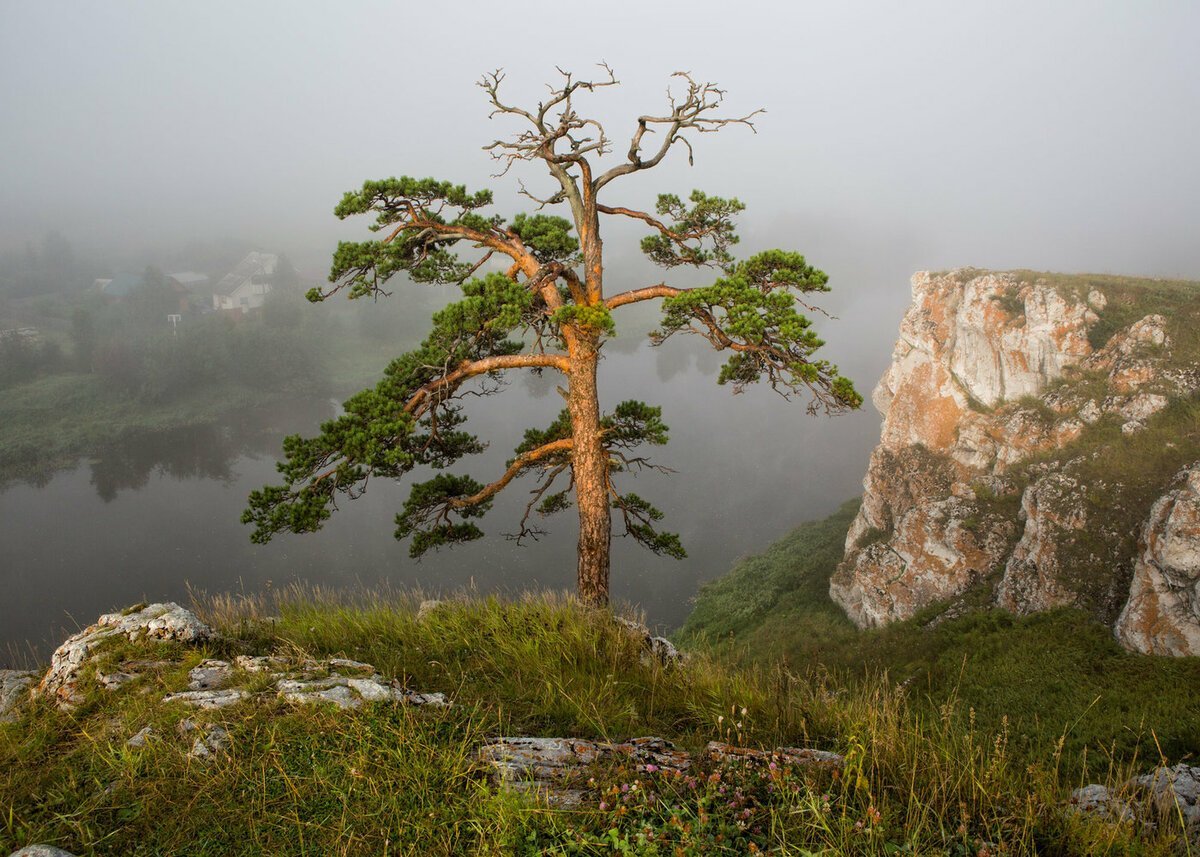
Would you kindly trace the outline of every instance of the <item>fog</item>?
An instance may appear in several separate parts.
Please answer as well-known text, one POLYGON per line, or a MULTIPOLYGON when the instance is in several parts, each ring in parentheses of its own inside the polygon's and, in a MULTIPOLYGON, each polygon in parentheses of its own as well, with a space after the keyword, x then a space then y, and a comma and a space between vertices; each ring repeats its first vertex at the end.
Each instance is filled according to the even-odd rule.
MULTIPOLYGON (((820 322, 832 356, 865 394, 885 367, 914 270, 967 266, 1200 277, 1200 50, 1200 6, 1190 2, 818 3, 739 2, 437 4, 277 2, 210 2, 199 4, 148 2, 3 4, 0 11, 0 252, 18 253, 56 231, 69 240, 77 258, 100 260, 92 277, 188 258, 184 248, 230 241, 286 255, 305 278, 321 279, 338 238, 365 238, 365 222, 339 223, 330 213, 343 192, 371 177, 429 175, 496 191, 496 211, 510 216, 529 204, 516 194, 519 177, 535 192, 551 185, 532 165, 500 178, 483 145, 517 130, 505 117, 493 118, 477 81, 483 72, 504 68, 507 101, 534 104, 561 67, 587 77, 601 60, 611 64, 622 86, 578 96, 577 108, 602 120, 620 158, 636 115, 661 111, 672 71, 687 70, 726 89, 730 115, 765 108, 755 130, 733 127, 695 139, 695 166, 677 150, 658 168, 609 185, 602 202, 648 208, 657 193, 699 189, 745 201, 741 249, 796 248, 829 274, 832 292, 822 304, 836 318, 820 322)), ((857 485, 879 422, 869 408, 836 425, 756 404, 748 412, 784 436, 813 437, 794 446, 796 462, 737 459, 744 472, 793 473, 794 495, 776 478, 765 501, 735 494, 750 522, 725 509, 732 541, 719 563, 761 546, 793 524, 836 507, 857 485)), ((705 408, 732 408, 727 391, 672 380, 705 367, 695 357, 648 356, 645 391, 627 350, 611 362, 623 388, 635 388, 680 417, 673 439, 704 434, 705 408)), ((661 277, 637 252, 638 229, 613 222, 606 237, 611 289, 648 285, 661 277)), ((0 533, 9 560, 38 564, 27 545, 51 531, 45 521, 0 533)), ((698 582, 723 570, 712 565, 685 576, 662 620, 675 623, 698 582)), ((672 445, 667 462, 683 473, 704 465, 672 445)), ((399 496, 368 514, 385 531, 399 496)), ((666 507, 677 529, 695 531, 686 510, 666 507)), ((87 495, 86 471, 77 471, 64 492, 87 495)), ((38 505, 9 494, 9 511, 38 505)), ((721 456, 719 443, 706 438, 704 456, 721 456)), ((681 499, 714 478, 675 489, 681 499)))

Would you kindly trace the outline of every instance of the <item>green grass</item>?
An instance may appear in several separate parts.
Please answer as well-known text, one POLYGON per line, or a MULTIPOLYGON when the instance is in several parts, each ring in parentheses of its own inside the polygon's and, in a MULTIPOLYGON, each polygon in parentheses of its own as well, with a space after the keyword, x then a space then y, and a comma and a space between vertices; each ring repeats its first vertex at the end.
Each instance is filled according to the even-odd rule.
MULTIPOLYGON (((948 605, 933 607, 912 619, 865 632, 855 628, 828 596, 828 581, 841 556, 841 546, 856 504, 849 503, 827 520, 802 525, 763 554, 743 560, 727 576, 701 589, 694 611, 676 638, 690 647, 712 645, 728 662, 744 666, 784 662, 798 668, 828 671, 838 683, 851 687, 883 680, 907 688, 913 707, 931 716, 953 702, 960 713, 973 712, 974 724, 986 731, 998 731, 1007 723, 1013 752, 1030 761, 1047 758, 1061 741, 1066 755, 1063 768, 1078 776, 1100 776, 1112 759, 1125 764, 1157 753, 1156 742, 1172 761, 1200 755, 1200 658, 1160 658, 1124 652, 1114 640, 1109 629, 1082 611, 1060 610, 1019 618, 1000 610, 978 609, 929 625, 948 605)), ((964 607, 984 608, 992 598, 986 584, 966 594, 964 607)))
MULTIPOLYGON (((991 853, 1170 854, 1178 838, 1170 820, 1153 832, 1077 819, 1062 810, 1073 782, 1055 754, 1031 763, 1011 752, 1006 731, 989 732, 952 701, 933 715, 883 680, 839 684, 824 676, 771 667, 734 667, 698 651, 680 668, 643 660, 638 645, 603 613, 557 596, 530 596, 514 602, 473 598, 452 601, 421 623, 414 616, 419 596, 377 591, 349 599, 318 591, 290 590, 268 599, 204 599, 202 611, 227 637, 205 651, 167 649, 176 661, 115 695, 90 687, 85 704, 70 714, 40 704, 14 724, 0 725, 0 852, 40 840, 83 854, 748 854, 979 854, 988 842, 991 853), (485 737, 516 733, 619 739, 656 733, 693 750, 712 738, 758 746, 803 745, 838 750, 848 759, 844 775, 798 770, 714 770, 704 764, 683 778, 615 766, 598 770, 579 809, 561 809, 493 787, 473 758, 485 737), (446 692, 456 703, 446 710, 423 710, 376 703, 354 712, 289 706, 273 698, 213 712, 186 712, 158 704, 162 693, 184 686, 187 669, 206 656, 273 651, 364 659, 416 689, 446 692), (231 750, 217 762, 189 761, 174 725, 185 715, 201 723, 221 723, 231 734, 231 750), (123 742, 147 724, 160 736, 135 750, 123 742)), ((161 656, 153 644, 124 644, 102 657, 161 656)), ((1105 779, 1120 783, 1133 768, 1115 763, 1105 779)))

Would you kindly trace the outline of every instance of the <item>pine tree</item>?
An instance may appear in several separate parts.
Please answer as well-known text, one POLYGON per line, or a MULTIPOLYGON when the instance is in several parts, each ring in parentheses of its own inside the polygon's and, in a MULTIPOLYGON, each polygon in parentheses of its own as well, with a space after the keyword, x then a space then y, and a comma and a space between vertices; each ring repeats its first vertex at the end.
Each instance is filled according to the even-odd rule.
POLYGON ((314 532, 329 518, 338 496, 357 497, 371 478, 400 478, 419 465, 444 470, 485 445, 466 429, 460 401, 475 380, 517 370, 554 371, 565 379, 567 407, 548 427, 528 429, 501 476, 487 484, 445 471, 414 486, 396 521, 396 538, 410 538, 410 554, 481 537, 478 523, 496 495, 519 477, 534 474, 537 482, 520 525, 520 536, 532 533, 531 517, 578 508, 578 592, 584 600, 602 605, 608 598, 612 514, 615 509, 625 533, 658 555, 685 556, 678 536, 658 529, 662 513, 635 493, 619 493, 616 476, 647 461, 638 448, 667 442, 660 408, 629 400, 602 415, 596 388, 602 345, 614 332, 614 310, 643 301, 661 300, 664 317, 651 339, 656 345, 678 333, 695 333, 730 355, 717 380, 738 389, 763 379, 781 394, 807 393, 809 412, 835 413, 859 407, 862 398, 835 365, 815 356, 823 343, 799 308, 813 309, 798 296, 828 291, 827 278, 799 253, 773 249, 739 261, 731 251, 738 241, 733 222, 743 203, 695 191, 687 198, 662 194, 653 213, 600 203, 615 180, 655 167, 678 145, 692 154, 690 136, 738 125, 753 128, 754 113, 734 118, 720 116, 724 90, 678 73, 682 89, 662 115, 638 117, 625 159, 601 173, 595 165, 613 146, 601 123, 576 113, 576 96, 618 84, 610 69, 601 80, 577 80, 568 73, 544 101, 528 111, 501 100, 502 72, 487 75, 480 83, 497 116, 513 117, 523 125, 519 134, 485 147, 506 171, 517 161, 542 162, 554 181, 554 193, 542 199, 521 188, 537 209, 508 219, 486 212, 493 194, 430 178, 388 178, 347 193, 334 211, 338 219, 369 214, 376 239, 338 244, 327 288, 310 290, 309 300, 322 301, 343 290, 350 299, 385 296, 393 278, 458 286, 464 297, 433 315, 433 330, 418 348, 392 361, 381 382, 344 402, 344 414, 324 424, 316 438, 287 437, 279 470, 285 482, 253 492, 242 521, 254 525, 253 541, 266 543, 276 532, 314 532), (601 217, 633 218, 649 227, 640 249, 665 270, 685 266, 712 269, 712 285, 680 289, 664 282, 611 295, 605 292, 601 217), (504 259, 507 270, 482 273, 493 258, 504 259), (568 218, 541 212, 565 206, 568 218))

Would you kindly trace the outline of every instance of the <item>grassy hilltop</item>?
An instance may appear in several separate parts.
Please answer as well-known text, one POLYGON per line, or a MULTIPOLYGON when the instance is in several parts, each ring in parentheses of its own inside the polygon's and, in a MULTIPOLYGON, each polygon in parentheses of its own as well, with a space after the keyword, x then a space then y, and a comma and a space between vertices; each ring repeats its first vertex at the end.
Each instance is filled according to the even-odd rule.
MULTIPOLYGON (((114 694, 91 685, 81 706, 69 714, 39 702, 16 723, 0 725, 0 852, 32 842, 53 842, 80 854, 806 854, 1171 854, 1178 839, 1169 821, 1153 833, 1082 818, 1065 811, 1063 801, 1078 781, 1071 749, 1038 757, 1017 747, 1015 726, 993 731, 956 698, 932 709, 885 677, 864 674, 850 680, 794 662, 794 666, 730 665, 697 648, 682 665, 669 667, 645 657, 639 643, 608 616, 555 596, 530 596, 515 602, 464 598, 418 620, 416 597, 378 592, 352 600, 292 590, 269 601, 208 600, 199 613, 224 635, 223 641, 199 650, 123 642, 101 654, 100 667, 132 658, 165 660, 135 684, 114 694), (687 777, 609 765, 595 769, 579 808, 561 808, 493 786, 476 760, 476 748, 490 736, 523 734, 617 739, 656 734, 692 751, 715 739, 756 747, 807 746, 843 753, 844 771, 697 768, 687 777), (164 692, 185 688, 188 670, 206 657, 269 652, 360 659, 417 690, 445 692, 455 705, 435 710, 375 702, 353 712, 322 706, 296 707, 276 698, 200 713, 159 702, 164 692), (191 759, 176 726, 182 717, 228 730, 230 748, 216 760, 191 759), (160 738, 132 748, 125 741, 148 724, 160 738)), ((1134 765, 1114 760, 1101 780, 1122 782, 1134 765)))

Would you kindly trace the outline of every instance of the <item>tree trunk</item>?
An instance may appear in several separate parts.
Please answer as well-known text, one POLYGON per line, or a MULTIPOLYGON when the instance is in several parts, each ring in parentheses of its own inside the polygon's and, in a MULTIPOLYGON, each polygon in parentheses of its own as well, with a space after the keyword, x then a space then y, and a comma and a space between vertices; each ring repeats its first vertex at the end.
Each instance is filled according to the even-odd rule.
POLYGON ((611 536, 610 505, 608 495, 608 459, 601 432, 597 382, 597 373, 599 354, 598 333, 581 333, 572 352, 568 402, 573 434, 573 471, 579 519, 578 568, 578 593, 585 602, 596 605, 608 604, 611 536))

